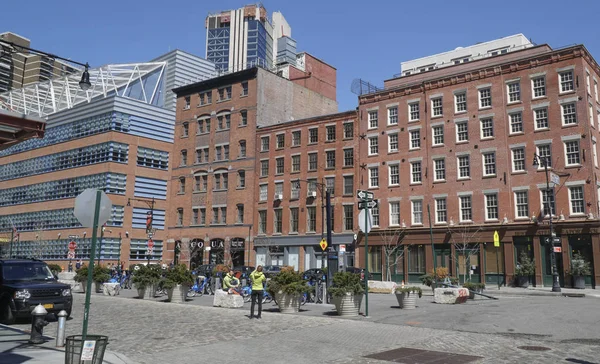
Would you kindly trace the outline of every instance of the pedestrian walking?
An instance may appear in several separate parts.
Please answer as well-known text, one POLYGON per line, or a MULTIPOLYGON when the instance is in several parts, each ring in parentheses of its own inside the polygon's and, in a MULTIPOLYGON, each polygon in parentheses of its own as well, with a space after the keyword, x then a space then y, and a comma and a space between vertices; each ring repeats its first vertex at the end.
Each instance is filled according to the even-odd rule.
POLYGON ((252 282, 252 289, 251 300, 252 298, 250 320, 254 317, 254 313, 255 303, 258 302, 258 314, 256 317, 257 319, 261 319, 262 307, 262 301, 264 293, 264 285, 266 278, 263 272, 263 268, 260 264, 255 271, 250 274, 250 278, 252 282))
POLYGON ((79 259, 76 264, 76 268, 77 270, 81 268, 82 264, 82 260, 80 259, 79 259))
POLYGON ((68 272, 73 272, 73 265, 71 260, 69 260, 68 267, 68 272))

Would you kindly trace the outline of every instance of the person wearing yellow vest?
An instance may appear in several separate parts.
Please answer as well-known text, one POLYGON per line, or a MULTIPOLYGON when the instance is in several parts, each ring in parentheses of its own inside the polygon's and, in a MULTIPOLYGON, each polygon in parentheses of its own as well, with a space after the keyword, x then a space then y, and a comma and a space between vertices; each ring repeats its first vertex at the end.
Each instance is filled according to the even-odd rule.
POLYGON ((262 305, 262 301, 264 293, 264 282, 267 280, 263 272, 263 268, 260 264, 249 276, 252 282, 252 292, 251 297, 252 301, 251 306, 251 311, 250 320, 254 317, 255 302, 258 302, 258 314, 256 317, 257 319, 261 319, 262 305))

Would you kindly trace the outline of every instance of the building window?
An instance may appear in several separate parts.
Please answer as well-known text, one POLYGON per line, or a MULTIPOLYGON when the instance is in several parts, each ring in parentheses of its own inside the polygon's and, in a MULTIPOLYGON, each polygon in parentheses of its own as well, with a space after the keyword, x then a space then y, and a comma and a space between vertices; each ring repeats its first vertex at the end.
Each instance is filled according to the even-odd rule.
POLYGON ((434 160, 434 170, 435 172, 434 181, 444 181, 446 176, 445 171, 445 159, 441 158, 442 159, 438 159, 434 160))
POLYGON ((507 84, 508 102, 510 103, 519 102, 520 100, 520 83, 518 82, 514 82, 507 84))
POLYGON ((283 183, 275 183, 275 195, 274 199, 277 200, 281 200, 283 195, 283 183))
POLYGON ((239 172, 238 170, 238 184, 237 188, 245 188, 245 183, 246 179, 245 176, 245 172, 244 170, 240 170, 239 172))
POLYGON ((379 214, 379 207, 375 207, 370 210, 371 212, 372 222, 372 226, 377 227, 378 227, 380 223, 379 214))
POLYGON ((412 218, 412 224, 415 225, 421 225, 422 223, 423 212, 422 207, 422 200, 412 200, 411 202, 412 218))
POLYGON ((368 113, 368 117, 369 129, 373 129, 378 127, 378 111, 374 110, 376 111, 369 111, 368 113))
POLYGON ((242 224, 244 221, 244 205, 242 204, 238 204, 237 207, 237 212, 236 223, 238 224, 242 224))
POLYGON ((353 138, 354 136, 353 122, 347 122, 343 124, 344 130, 344 138, 346 139, 353 138))
POLYGON ((496 174, 495 152, 486 152, 488 153, 483 153, 484 169, 484 176, 495 176, 496 174))
POLYGON ((344 149, 344 167, 352 167, 354 164, 354 157, 353 148, 347 148, 349 149, 344 149))
POLYGON ((222 160, 222 147, 220 146, 216 146, 215 149, 215 161, 219 161, 222 160))
POLYGON ((230 86, 226 86, 228 87, 219 88, 218 90, 219 96, 219 100, 222 101, 231 99, 232 91, 232 87, 230 86))
POLYGON ((463 92, 455 94, 455 112, 458 113, 467 111, 467 103, 466 92, 463 92))
POLYGON ((197 134, 201 134, 204 133, 204 124, 206 119, 198 119, 197 122, 197 134))
POLYGON ((465 122, 462 122, 456 123, 456 134, 457 142, 463 142, 468 141, 468 124, 465 120, 465 122))
POLYGON ((209 161, 209 149, 208 147, 203 149, 203 161, 204 163, 208 163, 209 161))
POLYGON ((397 125, 398 123, 398 107, 392 107, 388 108, 388 125, 397 125))
POLYGON ((591 126, 594 127, 594 109, 592 104, 590 102, 589 107, 589 121, 591 126))
POLYGON ((262 201, 267 201, 268 197, 268 185, 266 184, 263 184, 259 185, 259 200, 262 201))
POLYGON ((292 146, 299 146, 301 143, 301 131, 293 131, 292 134, 292 146))
POLYGON ((311 128, 313 129, 309 129, 309 144, 316 143, 318 142, 318 128, 311 128))
POLYGON ((514 172, 518 172, 525 171, 525 148, 520 147, 522 148, 516 148, 512 149, 513 171, 514 172))
POLYGON ((569 195, 571 214, 585 214, 584 204, 583 186, 577 186, 575 187, 569 187, 569 195))
POLYGON ((376 137, 372 137, 368 138, 369 142, 369 155, 374 155, 378 154, 378 136, 374 136, 376 137))
POLYGON ((598 87, 598 83, 595 79, 594 81, 594 88, 595 98, 596 102, 599 102, 598 87))
POLYGON ((246 126, 248 123, 248 114, 246 110, 241 110, 243 111, 240 111, 241 120, 240 121, 240 126, 246 126))
POLYGON ((374 188, 379 186, 379 180, 378 167, 371 167, 373 168, 369 168, 369 188, 374 188))
POLYGON ((275 173, 278 174, 283 174, 284 172, 284 158, 282 157, 278 158, 276 158, 276 169, 275 173))
POLYGON ((316 207, 307 207, 307 231, 310 232, 315 232, 316 230, 316 207))
POLYGON ((485 118, 480 120, 481 126, 481 138, 483 139, 488 138, 492 138, 494 135, 493 119, 491 118, 485 118))
POLYGON ((392 185, 399 185, 399 165, 395 164, 397 165, 389 165, 389 184, 392 185))
POLYGON ((177 220, 176 225, 179 226, 183 226, 184 211, 183 208, 178 208, 177 211, 177 220))
POLYGON ((266 232, 266 226, 267 212, 266 210, 262 210, 258 212, 259 216, 259 220, 258 225, 259 223, 258 229, 258 233, 261 234, 265 234, 266 232))
POLYGON ((598 167, 598 162, 597 147, 597 143, 594 141, 592 141, 592 149, 594 165, 596 167, 598 167))
POLYGON ((545 106, 544 108, 535 109, 534 111, 535 125, 535 129, 538 130, 542 129, 546 129, 549 127, 548 118, 548 110, 545 106))
POLYGON ((290 198, 291 200, 295 200, 299 199, 300 193, 300 184, 298 183, 292 183, 290 192, 291 190, 290 198))
POLYGON ((220 208, 221 214, 221 219, 220 223, 222 224, 226 224, 227 209, 226 207, 222 207, 220 208))
POLYGON ((282 233, 282 209, 275 209, 274 212, 274 229, 273 233, 282 233))
POLYGON ((247 96, 248 94, 248 82, 243 82, 241 83, 242 89, 241 96, 247 96))
POLYGON ((185 96, 184 99, 184 110, 186 110, 190 108, 190 96, 185 96))
POLYGON ((281 149, 285 147, 285 134, 279 134, 277 135, 276 136, 276 147, 277 149, 281 149))
POLYGON ((182 125, 182 137, 188 137, 189 135, 189 123, 185 122, 182 125))
POLYGON ((392 133, 394 134, 388 134, 388 152, 397 152, 398 150, 398 134, 396 133, 392 133))
POLYGON ((433 144, 434 146, 443 145, 444 143, 444 126, 442 125, 438 125, 440 126, 436 126, 432 127, 433 140, 433 144))
POLYGON ((229 160, 230 158, 229 145, 225 145, 223 146, 224 160, 229 160))
POLYGON ((390 225, 400 225, 400 202, 390 202, 389 204, 390 218, 390 225))
POLYGON ((269 151, 269 139, 271 139, 267 136, 265 137, 261 137, 261 152, 269 151))
POLYGON ((208 176, 206 175, 198 175, 200 176, 195 176, 196 191, 205 192, 207 191, 207 186, 208 176))
POLYGON ((352 231, 354 228, 354 217, 353 219, 354 214, 353 205, 345 205, 343 206, 344 210, 344 230, 347 231, 352 231))
MULTIPOLYGON (((546 160, 549 169, 552 165, 551 146, 551 144, 545 144, 543 145, 538 145, 537 148, 537 155, 546 160)), ((543 166, 540 164, 537 169, 543 169, 543 166)))
POLYGON ((269 172, 269 160, 262 160, 261 163, 261 177, 265 177, 268 176, 269 172))
POLYGON ((335 154, 335 150, 331 151, 326 151, 326 167, 327 169, 331 169, 335 168, 336 162, 335 154))
POLYGON ((201 149, 197 149, 196 151, 195 149, 195 164, 198 164, 202 162, 202 151, 201 149))
POLYGON ((458 156, 458 178, 461 179, 466 178, 470 178, 470 156, 468 155, 458 156))
POLYGON ((491 107, 492 105, 491 88, 484 88, 479 90, 479 106, 480 108, 484 108, 491 107))
POLYGON ((554 216, 556 212, 555 205, 554 194, 553 189, 543 189, 541 190, 542 196, 542 201, 544 213, 545 216, 549 216, 550 213, 554 216))
POLYGON ((184 194, 185 192, 185 187, 186 181, 185 177, 180 177, 179 180, 179 192, 180 194, 184 194))
POLYGON ((299 209, 297 208, 290 208, 290 232, 296 233, 298 232, 299 222, 299 209))
POLYGON ((301 157, 300 155, 295 155, 291 157, 292 163, 292 172, 298 172, 300 171, 301 157))
POLYGON ((472 221, 472 196, 461 196, 460 198, 459 196, 460 202, 460 209, 461 213, 460 220, 462 222, 467 222, 472 221))
POLYGON ((432 111, 432 117, 438 117, 443 115, 443 110, 442 97, 437 97, 439 98, 435 98, 431 99, 432 111))
POLYGON ((522 133, 523 131, 522 112, 517 112, 519 113, 514 113, 509 115, 510 119, 511 133, 522 133))
POLYGON ((335 196, 335 177, 329 177, 325 178, 326 186, 326 190, 331 193, 330 194, 332 197, 335 196))
POLYGON ((569 141, 565 142, 565 149, 567 162, 566 164, 567 166, 578 165, 580 164, 579 141, 580 140, 575 140, 573 141, 569 141))
POLYGON ((205 208, 201 208, 200 210, 199 225, 205 225, 206 223, 206 210, 205 208))
POLYGON ((420 130, 418 129, 413 130, 409 131, 410 139, 410 149, 412 150, 421 148, 420 147, 420 130))
POLYGON ((354 191, 353 176, 343 176, 344 182, 344 189, 343 194, 346 196, 355 194, 354 193, 354 191))
POLYGON ((528 191, 516 191, 515 194, 516 216, 518 218, 528 218, 529 216, 528 197, 528 191))
POLYGON ((498 220, 498 195, 494 193, 495 194, 489 194, 485 195, 486 201, 486 220, 498 220))
POLYGON ((418 121, 420 117, 419 103, 417 102, 413 103, 411 103, 407 106, 409 106, 409 121, 418 121))
POLYGON ((421 162, 419 161, 414 161, 416 162, 411 162, 411 183, 415 184, 418 183, 422 183, 422 173, 421 162))
POLYGON ((225 114, 217 116, 218 128, 217 130, 226 130, 230 128, 231 116, 230 114, 225 114))
POLYGON ((199 96, 200 101, 199 106, 207 105, 212 103, 212 91, 206 91, 208 92, 200 93, 199 96))
POLYGON ((309 156, 308 161, 309 159, 308 167, 309 171, 313 171, 317 169, 318 163, 318 154, 316 153, 311 153, 307 156, 309 156))
POLYGON ((447 207, 446 198, 438 198, 435 200, 436 204, 435 208, 436 216, 436 223, 446 223, 447 221, 447 207))
POLYGON ((574 90, 574 82, 573 71, 566 71, 568 72, 563 72, 559 74, 560 88, 560 92, 562 93, 572 91, 574 90))
POLYGON ((563 126, 564 125, 566 125, 577 124, 576 107, 575 103, 568 103, 570 104, 565 104, 561 105, 562 109, 563 126))
POLYGON ((326 126, 326 141, 335 141, 336 139, 336 126, 334 125, 328 125, 330 126, 326 126))
POLYGON ((239 143, 239 158, 245 158, 246 156, 246 142, 245 140, 241 140, 239 143))
POLYGON ((186 166, 187 164, 187 150, 181 150, 180 155, 180 167, 182 166, 186 166))
POLYGON ((542 97, 546 96, 546 87, 545 76, 540 76, 542 77, 537 77, 532 79, 533 97, 536 98, 542 97))

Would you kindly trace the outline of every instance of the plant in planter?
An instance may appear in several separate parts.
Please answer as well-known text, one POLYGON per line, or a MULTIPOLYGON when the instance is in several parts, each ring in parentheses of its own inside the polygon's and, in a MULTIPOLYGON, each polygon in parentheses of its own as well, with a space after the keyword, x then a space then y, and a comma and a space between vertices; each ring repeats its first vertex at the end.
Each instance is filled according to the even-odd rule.
POLYGON ((185 264, 178 264, 178 265, 168 270, 166 274, 166 278, 163 282, 163 286, 167 291, 168 296, 170 301, 178 303, 184 303, 190 286, 194 284, 194 277, 192 273, 185 264), (164 285, 166 283, 171 286, 170 280, 172 283, 171 289, 167 286, 164 285), (174 296, 174 290, 176 294, 174 296))
POLYGON ((88 271, 88 266, 84 266, 76 270, 76 274, 74 278, 75 281, 79 283, 83 293, 85 293, 87 279, 88 271))
POLYGON ((570 274, 573 278, 573 287, 579 289, 585 289, 585 276, 591 274, 591 266, 580 253, 575 253, 572 257, 570 274))
POLYGON ((138 292, 138 298, 143 299, 146 291, 148 287, 153 288, 151 287, 154 283, 154 279, 152 277, 153 274, 150 272, 150 268, 146 266, 140 266, 134 273, 132 277, 132 281, 136 288, 138 292))
POLYGON ((416 309, 416 299, 422 297, 422 290, 420 287, 416 287, 412 287, 396 288, 395 293, 399 304, 401 309, 416 309))
POLYGON ((458 279, 449 275, 448 268, 444 267, 437 267, 434 271, 434 269, 429 273, 422 276, 420 278, 423 284, 429 287, 433 290, 439 286, 440 287, 443 282, 448 278, 451 284, 455 286, 458 282, 458 279))
POLYGON ((177 285, 178 284, 171 279, 167 278, 162 278, 160 282, 159 283, 159 288, 165 289, 167 293, 167 299, 168 301, 172 301, 174 289, 177 285))
POLYGON ((93 280, 95 284, 95 288, 96 292, 100 292, 100 287, 102 283, 107 282, 110 278, 110 271, 109 269, 105 267, 98 266, 93 268, 93 280))
POLYGON ((148 269, 147 274, 151 281, 151 289, 148 293, 148 297, 150 298, 154 298, 159 286, 159 283, 161 280, 163 273, 162 267, 158 264, 152 264, 147 266, 148 269))
POLYGON ((333 286, 327 290, 333 297, 333 302, 335 305, 338 315, 343 316, 356 316, 358 315, 364 292, 364 287, 360 280, 360 275, 349 272, 338 272, 334 274, 333 281, 333 286))
POLYGON ((60 265, 56 264, 48 264, 48 266, 52 273, 56 276, 60 273, 62 272, 62 267, 60 265))
POLYGON ((295 272, 292 267, 282 267, 281 271, 272 277, 267 284, 267 290, 277 303, 281 313, 289 313, 298 312, 299 310, 302 294, 309 291, 309 286, 303 278, 301 273, 295 272))
POLYGON ((527 252, 522 252, 519 258, 519 262, 517 264, 515 271, 515 282, 516 286, 526 288, 529 286, 529 282, 530 276, 534 275, 535 269, 535 264, 530 258, 527 252))
POLYGON ((466 282, 462 285, 464 289, 465 288, 469 289, 469 299, 474 299, 475 295, 475 293, 482 293, 485 288, 485 284, 483 283, 466 282))

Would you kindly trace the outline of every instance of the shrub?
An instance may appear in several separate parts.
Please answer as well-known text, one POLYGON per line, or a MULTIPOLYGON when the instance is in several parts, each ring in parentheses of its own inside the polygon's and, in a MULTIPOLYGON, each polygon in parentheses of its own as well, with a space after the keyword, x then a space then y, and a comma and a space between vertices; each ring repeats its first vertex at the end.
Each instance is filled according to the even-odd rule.
POLYGON ((57 275, 58 273, 62 272, 62 267, 60 265, 56 264, 48 264, 49 269, 51 270, 53 274, 57 275))
POLYGON ((150 267, 143 265, 138 265, 139 269, 135 271, 132 277, 132 281, 134 285, 135 285, 137 289, 144 289, 150 285, 155 284, 156 282, 153 277, 154 273, 152 272, 150 267))
POLYGON ((74 278, 75 281, 80 283, 83 282, 87 281, 88 269, 87 265, 82 267, 76 270, 76 274, 74 278))
POLYGON ((275 293, 282 292, 288 294, 301 294, 309 291, 309 287, 305 280, 302 278, 302 274, 294 271, 293 270, 283 270, 279 273, 271 278, 267 284, 267 291, 274 297, 275 293))
POLYGON ((98 283, 102 283, 108 281, 110 278, 110 271, 107 267, 96 266, 93 270, 93 281, 98 283))
POLYGON ((515 275, 524 277, 525 276, 530 276, 534 274, 535 270, 535 264, 530 258, 527 252, 521 252, 521 254, 515 270, 515 275))
POLYGON ((159 287, 162 288, 167 289, 167 290, 175 288, 175 287, 177 284, 176 282, 168 278, 163 278, 159 283, 159 287))
POLYGON ((422 289, 419 287, 414 286, 412 287, 396 288, 395 292, 396 294, 403 293, 413 293, 418 294, 419 298, 423 297, 422 296, 422 289))
POLYGON ((178 264, 178 265, 168 270, 166 274, 166 279, 172 281, 176 284, 187 285, 192 285, 194 282, 194 277, 192 273, 185 264, 178 264))
POLYGON ((571 267, 570 274, 573 276, 583 276, 591 274, 591 268, 590 263, 586 261, 584 257, 579 253, 574 253, 571 263, 571 267))
POLYGON ((333 286, 330 288, 328 288, 328 292, 337 297, 343 296, 349 293, 356 295, 364 294, 364 288, 362 284, 361 285, 360 275, 355 274, 350 272, 338 272, 334 274, 333 281, 333 286))

